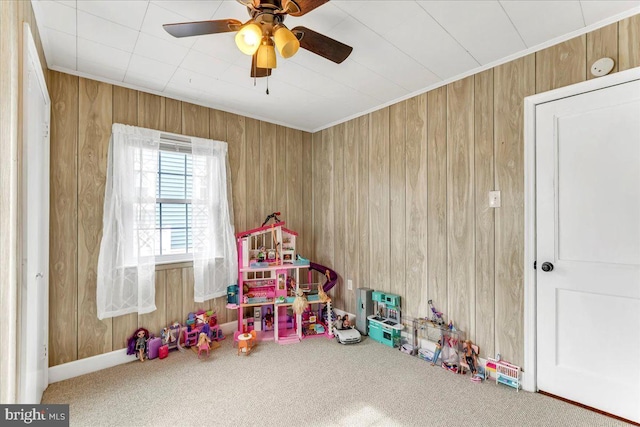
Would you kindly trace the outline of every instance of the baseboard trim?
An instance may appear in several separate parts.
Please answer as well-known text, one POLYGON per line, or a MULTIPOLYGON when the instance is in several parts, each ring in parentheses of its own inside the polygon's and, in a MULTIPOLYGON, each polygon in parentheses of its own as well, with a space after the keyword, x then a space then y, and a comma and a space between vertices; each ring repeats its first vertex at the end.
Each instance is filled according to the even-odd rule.
MULTIPOLYGON (((137 360, 134 356, 126 354, 126 348, 114 351, 94 356, 63 364, 54 366, 48 369, 48 382, 51 384, 105 369, 137 360)), ((220 326, 225 336, 232 335, 237 328, 237 321, 221 324, 220 326)))

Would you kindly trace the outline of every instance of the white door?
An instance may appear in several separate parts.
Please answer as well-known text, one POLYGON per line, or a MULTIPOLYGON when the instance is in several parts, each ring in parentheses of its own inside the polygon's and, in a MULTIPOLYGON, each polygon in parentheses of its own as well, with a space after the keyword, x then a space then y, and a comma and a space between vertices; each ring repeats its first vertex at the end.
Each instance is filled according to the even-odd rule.
POLYGON ((19 403, 40 404, 43 392, 48 384, 48 297, 49 209, 49 134, 50 102, 37 56, 34 46, 25 57, 24 79, 25 85, 23 128, 23 238, 23 272, 21 292, 20 377, 19 403))
POLYGON ((640 423, 640 80, 630 82, 538 105, 536 109, 537 299, 537 389, 640 423))

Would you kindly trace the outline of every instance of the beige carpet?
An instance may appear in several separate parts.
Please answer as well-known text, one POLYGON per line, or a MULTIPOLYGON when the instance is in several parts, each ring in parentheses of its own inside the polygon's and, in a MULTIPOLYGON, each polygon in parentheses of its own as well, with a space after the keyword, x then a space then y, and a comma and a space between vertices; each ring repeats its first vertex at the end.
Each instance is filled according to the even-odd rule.
POLYGON ((69 403, 71 426, 273 426, 277 425, 312 426, 623 426, 622 422, 537 394, 524 392, 490 382, 479 384, 469 382, 469 376, 456 375, 368 339, 359 344, 347 346, 322 338, 309 339, 297 344, 281 346, 272 342, 263 342, 248 356, 237 356, 232 340, 228 338, 206 360, 199 360, 192 351, 171 352, 168 358, 128 364, 50 385, 43 398, 43 403, 69 403))

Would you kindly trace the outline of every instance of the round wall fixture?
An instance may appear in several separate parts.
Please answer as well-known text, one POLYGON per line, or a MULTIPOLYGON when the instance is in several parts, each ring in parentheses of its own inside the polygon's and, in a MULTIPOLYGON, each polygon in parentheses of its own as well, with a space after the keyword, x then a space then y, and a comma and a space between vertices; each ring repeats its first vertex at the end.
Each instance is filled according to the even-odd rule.
POLYGON ((606 75, 611 72, 614 67, 614 61, 610 58, 607 57, 596 60, 592 65, 590 70, 592 75, 598 77, 606 75))

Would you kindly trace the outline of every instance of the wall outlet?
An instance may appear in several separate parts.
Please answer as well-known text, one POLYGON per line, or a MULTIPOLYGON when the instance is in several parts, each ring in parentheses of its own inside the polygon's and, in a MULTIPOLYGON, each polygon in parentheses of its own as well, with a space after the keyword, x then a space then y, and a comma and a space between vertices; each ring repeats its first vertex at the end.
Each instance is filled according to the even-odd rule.
POLYGON ((500 191, 490 191, 489 194, 489 207, 494 208, 499 208, 501 205, 501 198, 500 191))
POLYGON ((347 282, 347 286, 348 290, 353 290, 353 283, 351 279, 348 279, 347 282))

